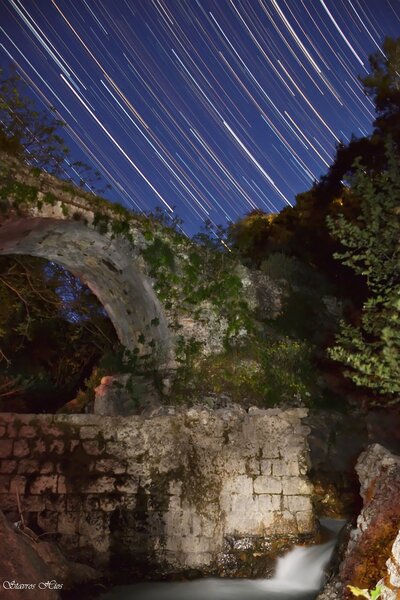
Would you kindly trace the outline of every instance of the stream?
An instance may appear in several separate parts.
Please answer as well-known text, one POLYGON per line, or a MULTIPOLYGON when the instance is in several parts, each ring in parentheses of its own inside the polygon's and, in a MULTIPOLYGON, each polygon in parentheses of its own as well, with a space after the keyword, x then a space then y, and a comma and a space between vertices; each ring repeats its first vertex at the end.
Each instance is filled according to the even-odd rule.
POLYGON ((324 526, 332 532, 333 538, 325 544, 303 547, 295 547, 277 561, 276 571, 274 577, 268 580, 260 579, 236 579, 210 578, 184 582, 146 582, 123 586, 118 586, 100 596, 99 600, 231 600, 314 600, 323 582, 325 568, 330 560, 336 541, 336 536, 345 521, 325 520, 321 521, 324 526))

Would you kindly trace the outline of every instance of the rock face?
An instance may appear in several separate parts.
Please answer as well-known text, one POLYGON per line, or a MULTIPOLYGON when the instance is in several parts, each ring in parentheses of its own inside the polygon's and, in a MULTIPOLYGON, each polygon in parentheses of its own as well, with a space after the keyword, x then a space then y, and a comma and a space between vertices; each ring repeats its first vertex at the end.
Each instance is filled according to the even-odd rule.
POLYGON ((27 540, 22 535, 15 532, 0 510, 0 537, 1 541, 0 558, 0 597, 4 599, 17 600, 31 599, 40 600, 59 600, 59 591, 47 588, 46 583, 51 581, 54 576, 52 572, 27 540))
POLYGON ((0 538, 2 542, 0 553, 0 597, 20 600, 27 597, 42 600, 56 600, 60 597, 58 590, 66 591, 75 589, 95 583, 102 579, 102 574, 89 566, 67 560, 55 543, 49 542, 32 537, 22 530, 13 528, 0 510, 0 538))
POLYGON ((355 468, 358 458, 363 450, 372 444, 380 444, 395 454, 400 454, 400 409, 377 409, 366 414, 360 411, 346 414, 330 411, 314 411, 303 421, 312 429, 309 438, 311 467, 309 475, 314 487, 314 494, 313 499, 317 514, 335 518, 346 518, 355 516, 361 511, 362 501, 359 491, 359 482, 355 468))
POLYGON ((363 500, 363 508, 357 520, 357 528, 352 531, 347 549, 337 577, 318 598, 322 600, 345 599, 354 597, 345 587, 350 584, 365 589, 373 589, 381 579, 386 586, 383 598, 394 600, 400 597, 399 577, 400 541, 399 533, 400 517, 400 457, 394 455, 378 444, 374 444, 361 454, 356 466, 361 486, 360 492, 363 500))
POLYGON ((236 409, 162 409, 160 414, 147 418, 142 416, 114 417, 95 415, 0 415, 0 454, 1 458, 0 507, 11 516, 15 516, 15 488, 19 489, 22 507, 28 526, 35 530, 56 533, 63 551, 70 558, 115 571, 120 578, 127 578, 174 574, 196 570, 200 574, 244 575, 263 574, 272 566, 265 560, 293 543, 311 539, 316 531, 311 500, 312 487, 307 478, 308 460, 307 429, 300 420, 307 414, 304 409, 278 410, 236 409))

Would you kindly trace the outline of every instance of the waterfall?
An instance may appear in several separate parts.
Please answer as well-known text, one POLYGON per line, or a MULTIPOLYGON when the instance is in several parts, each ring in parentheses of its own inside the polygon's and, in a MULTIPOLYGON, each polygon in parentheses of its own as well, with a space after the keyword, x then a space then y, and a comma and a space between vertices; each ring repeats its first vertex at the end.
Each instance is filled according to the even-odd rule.
POLYGON ((295 547, 284 556, 278 560, 275 576, 272 579, 261 582, 264 589, 283 593, 293 591, 309 591, 318 590, 321 586, 323 582, 324 570, 328 563, 332 554, 335 543, 335 539, 324 544, 308 547, 295 547))
POLYGON ((275 574, 272 579, 266 580, 198 579, 200 580, 178 583, 150 582, 125 586, 119 586, 101 596, 100 600, 188 600, 226 600, 312 600, 316 595, 323 582, 324 571, 331 557, 336 541, 336 535, 345 522, 325 519, 321 523, 331 531, 333 539, 323 544, 305 547, 296 546, 285 555, 278 560, 275 574))

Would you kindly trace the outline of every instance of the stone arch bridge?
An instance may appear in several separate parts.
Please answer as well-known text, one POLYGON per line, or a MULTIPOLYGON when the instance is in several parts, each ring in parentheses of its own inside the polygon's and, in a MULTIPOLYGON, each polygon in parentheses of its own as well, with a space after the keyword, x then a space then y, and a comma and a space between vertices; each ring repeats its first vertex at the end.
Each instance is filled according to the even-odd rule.
POLYGON ((92 290, 108 313, 121 343, 128 349, 138 348, 143 354, 152 353, 154 367, 159 371, 175 369, 177 341, 190 344, 194 339, 201 345, 203 354, 221 353, 228 338, 230 343, 236 335, 242 339, 250 316, 243 307, 247 303, 251 313, 257 306, 253 283, 247 271, 223 253, 202 250, 190 240, 152 219, 132 213, 120 206, 111 203, 57 178, 0 153, 0 255, 15 254, 36 256, 58 263, 76 276, 92 290))
POLYGON ((142 339, 151 340, 157 366, 161 368, 168 365, 172 357, 172 343, 165 312, 154 290, 141 254, 145 241, 140 222, 133 222, 130 213, 43 172, 27 167, 5 155, 0 155, 0 255, 17 254, 40 257, 60 264, 86 284, 98 298, 105 309, 116 330, 120 342, 129 349, 143 345, 142 339), (114 229, 124 230, 125 236, 113 233, 111 223, 117 224, 114 229), (128 228, 124 222, 128 213, 131 219, 128 228))

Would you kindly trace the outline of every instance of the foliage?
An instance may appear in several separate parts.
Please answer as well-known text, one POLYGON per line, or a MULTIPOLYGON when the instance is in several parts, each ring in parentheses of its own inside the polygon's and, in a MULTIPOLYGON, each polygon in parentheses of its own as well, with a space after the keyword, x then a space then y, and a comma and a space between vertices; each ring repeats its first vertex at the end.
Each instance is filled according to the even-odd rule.
POLYGON ((289 256, 295 256, 304 262, 322 270, 336 286, 342 297, 347 297, 350 288, 355 306, 361 306, 366 298, 367 291, 362 278, 346 266, 333 259, 333 254, 341 250, 337 241, 331 236, 326 223, 327 216, 334 218, 341 212, 355 223, 360 212, 358 196, 348 192, 347 186, 343 185, 354 172, 354 162, 357 157, 362 157, 362 162, 371 174, 379 172, 386 168, 387 162, 384 149, 386 133, 390 132, 395 144, 400 144, 400 89, 399 85, 400 39, 394 40, 387 38, 384 44, 384 56, 380 53, 370 57, 371 73, 362 80, 366 92, 374 98, 378 115, 373 136, 363 138, 352 138, 349 144, 338 144, 335 158, 327 173, 306 192, 297 195, 295 207, 285 207, 278 215, 269 215, 260 210, 254 210, 229 228, 228 240, 246 263, 257 268, 272 253, 283 253, 289 256))
POLYGON ((48 172, 75 181, 78 176, 78 184, 82 187, 86 185, 89 189, 103 191, 110 186, 101 184, 101 174, 81 161, 72 160, 70 152, 61 133, 65 124, 59 117, 57 111, 53 108, 48 111, 38 111, 35 102, 28 96, 26 84, 12 67, 7 73, 0 69, 0 150, 14 157, 25 160, 39 174, 40 170, 44 169, 48 172))
POLYGON ((148 246, 141 252, 149 269, 150 276, 154 278, 156 293, 172 316, 187 313, 197 319, 201 319, 205 303, 212 306, 217 313, 228 321, 228 327, 226 339, 227 345, 242 329, 249 333, 255 329, 254 316, 244 296, 243 287, 238 268, 239 264, 235 256, 226 250, 213 235, 203 233, 194 241, 178 236, 166 235, 165 230, 147 236, 148 246))
POLYGON ((22 407, 29 396, 31 401, 30 410, 53 410, 72 396, 82 380, 87 376, 101 355, 116 343, 116 334, 98 301, 84 285, 58 265, 32 257, 2 256, 0 260, 0 360, 1 366, 0 385, 3 389, 2 397, 3 403, 11 399, 18 400, 22 407), (47 403, 57 396, 57 402, 52 405, 47 403))
POLYGON ((384 135, 389 134, 393 137, 397 138, 400 133, 400 87, 399 83, 400 61, 400 38, 394 40, 390 38, 386 38, 383 45, 383 53, 379 52, 370 57, 371 73, 362 79, 365 88, 367 93, 374 98, 375 105, 378 116, 375 122, 376 131, 384 135))
POLYGON ((261 271, 274 281, 280 290, 282 297, 282 307, 279 314, 267 320, 268 325, 279 334, 310 341, 314 345, 321 346, 326 338, 330 337, 331 333, 337 329, 340 304, 335 301, 332 286, 324 275, 316 269, 304 263, 295 257, 291 257, 281 253, 276 253, 271 255, 261 264, 261 271))
POLYGON ((366 173, 358 160, 356 167, 357 171, 352 183, 352 191, 361 199, 360 214, 356 222, 349 221, 342 216, 328 222, 332 233, 343 245, 345 250, 335 255, 345 264, 352 268, 356 274, 365 277, 370 295, 363 306, 360 324, 342 323, 336 346, 331 349, 330 356, 346 365, 347 369, 346 374, 358 385, 366 386, 382 394, 398 397, 400 392, 400 194, 400 184, 399 155, 395 153, 392 144, 387 145, 387 169, 374 176, 366 173))
POLYGON ((232 248, 236 250, 244 262, 248 264, 258 266, 265 255, 266 245, 271 234, 272 229, 272 224, 276 215, 268 214, 258 209, 250 212, 237 222, 230 225, 227 234, 228 242, 232 248))
POLYGON ((354 596, 361 596, 367 599, 368 600, 377 600, 380 598, 382 591, 382 587, 378 585, 373 589, 370 590, 366 589, 361 589, 357 587, 350 585, 347 586, 354 596))
POLYGON ((232 400, 245 405, 273 406, 285 402, 302 401, 308 404, 312 401, 315 391, 315 382, 311 347, 308 343, 288 338, 271 338, 265 339, 252 339, 247 345, 232 347, 217 355, 199 357, 196 351, 196 347, 192 347, 191 361, 186 361, 178 370, 173 392, 174 396, 187 402, 188 392, 193 399, 224 394, 232 400))

